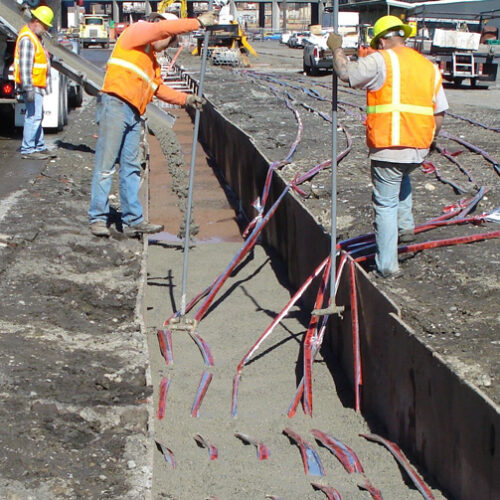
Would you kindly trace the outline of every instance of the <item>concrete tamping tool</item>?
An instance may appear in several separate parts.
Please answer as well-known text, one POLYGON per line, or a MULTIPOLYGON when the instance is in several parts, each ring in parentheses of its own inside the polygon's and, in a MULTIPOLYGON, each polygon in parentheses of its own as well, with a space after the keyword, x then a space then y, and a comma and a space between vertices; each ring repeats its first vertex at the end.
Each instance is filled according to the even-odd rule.
MULTIPOLYGON (((331 257, 330 294, 329 304, 326 308, 320 309, 313 309, 312 315, 320 316, 333 315, 341 315, 345 307, 336 305, 335 296, 336 250, 336 200, 337 194, 336 181, 337 159, 337 120, 338 98, 338 88, 337 90, 338 80, 334 69, 332 72, 332 158, 331 167, 332 171, 331 178, 331 244, 330 259, 331 257)), ((334 32, 338 33, 338 0, 333 0, 333 24, 334 32)))

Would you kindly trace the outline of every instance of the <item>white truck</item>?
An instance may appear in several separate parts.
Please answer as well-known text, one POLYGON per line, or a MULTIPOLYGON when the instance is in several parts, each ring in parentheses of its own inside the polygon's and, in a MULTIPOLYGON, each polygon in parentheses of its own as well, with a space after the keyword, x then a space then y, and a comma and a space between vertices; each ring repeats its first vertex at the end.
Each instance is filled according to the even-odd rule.
MULTIPOLYGON (((333 56, 326 43, 329 33, 333 31, 333 27, 318 26, 311 26, 311 34, 302 40, 303 52, 303 73, 309 75, 318 75, 321 70, 331 70, 333 66, 333 56)), ((338 23, 338 32, 343 38, 342 46, 347 55, 356 53, 359 36, 358 31, 359 13, 355 12, 339 12, 338 23)))

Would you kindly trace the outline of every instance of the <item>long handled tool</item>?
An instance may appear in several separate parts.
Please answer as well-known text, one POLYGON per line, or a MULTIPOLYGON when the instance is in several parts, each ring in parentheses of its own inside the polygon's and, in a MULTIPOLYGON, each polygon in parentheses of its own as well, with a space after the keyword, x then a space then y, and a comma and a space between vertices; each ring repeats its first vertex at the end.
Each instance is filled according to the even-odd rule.
MULTIPOLYGON (((335 284, 336 262, 336 201, 337 193, 336 182, 337 160, 337 121, 338 101, 337 76, 334 69, 332 72, 332 156, 331 167, 332 171, 331 178, 331 249, 330 254, 331 258, 330 281, 330 298, 329 305, 323 309, 316 309, 312 311, 313 315, 321 316, 337 314, 341 314, 344 310, 344 306, 337 306, 335 300, 335 284)), ((336 34, 338 31, 338 0, 333 0, 333 29, 336 34)))
MULTIPOLYGON (((190 228, 193 190, 196 154, 199 132, 200 114, 200 110, 196 108, 192 147, 188 193, 185 228, 185 236, 183 256, 182 294, 181 297, 181 316, 185 316, 186 302, 186 295, 188 264, 188 260, 190 237, 190 228)), ((203 96, 203 91, 208 49, 209 30, 205 30, 200 73, 200 80, 197 94, 201 99, 203 96)), ((209 0, 208 10, 212 10, 213 0, 209 0)))

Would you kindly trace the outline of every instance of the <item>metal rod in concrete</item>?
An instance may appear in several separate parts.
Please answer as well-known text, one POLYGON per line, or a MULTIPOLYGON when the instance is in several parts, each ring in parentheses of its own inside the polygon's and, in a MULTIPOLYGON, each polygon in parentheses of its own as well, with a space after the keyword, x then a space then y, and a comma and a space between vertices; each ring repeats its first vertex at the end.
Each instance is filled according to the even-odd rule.
MULTIPOLYGON (((185 315, 186 303, 186 295, 188 264, 188 260, 190 237, 190 226, 192 206, 193 189, 196 155, 199 132, 200 116, 200 110, 196 108, 195 115, 195 119, 193 137, 190 170, 188 193, 185 228, 184 252, 182 282, 181 309, 181 315, 185 315)), ((208 44, 209 32, 205 29, 204 37, 200 75, 200 80, 198 88, 198 95, 201 99, 203 95, 204 80, 208 50, 208 44)), ((209 0, 208 10, 212 10, 213 0, 209 0)))

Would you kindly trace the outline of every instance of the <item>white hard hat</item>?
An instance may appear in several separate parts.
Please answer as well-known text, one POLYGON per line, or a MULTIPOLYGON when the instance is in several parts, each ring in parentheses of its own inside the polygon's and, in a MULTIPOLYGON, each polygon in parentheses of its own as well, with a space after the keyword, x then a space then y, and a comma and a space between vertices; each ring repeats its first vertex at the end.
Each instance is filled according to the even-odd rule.
POLYGON ((148 16, 150 21, 159 20, 179 20, 178 16, 172 13, 166 12, 167 13, 162 13, 154 12, 156 13, 152 13, 148 16))

